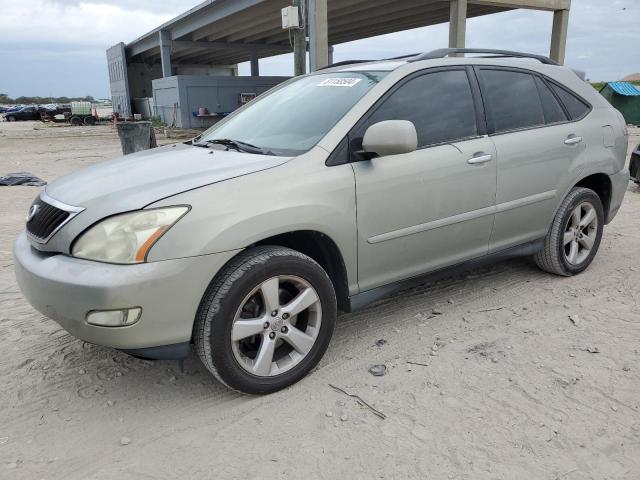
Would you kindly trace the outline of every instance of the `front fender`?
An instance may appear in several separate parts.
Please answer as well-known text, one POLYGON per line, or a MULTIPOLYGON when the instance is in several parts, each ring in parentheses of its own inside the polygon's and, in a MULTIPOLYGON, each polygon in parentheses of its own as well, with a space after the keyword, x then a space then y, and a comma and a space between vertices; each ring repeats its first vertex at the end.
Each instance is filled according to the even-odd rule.
POLYGON ((356 280, 357 255, 356 251, 357 235, 354 174, 351 165, 328 167, 324 165, 327 154, 323 149, 317 148, 310 152, 278 167, 232 179, 179 194, 152 204, 148 208, 181 204, 191 205, 192 210, 164 235, 151 250, 148 259, 154 261, 202 255, 240 249, 273 236, 294 231, 309 230, 325 234, 334 241, 342 253, 350 280, 356 280))

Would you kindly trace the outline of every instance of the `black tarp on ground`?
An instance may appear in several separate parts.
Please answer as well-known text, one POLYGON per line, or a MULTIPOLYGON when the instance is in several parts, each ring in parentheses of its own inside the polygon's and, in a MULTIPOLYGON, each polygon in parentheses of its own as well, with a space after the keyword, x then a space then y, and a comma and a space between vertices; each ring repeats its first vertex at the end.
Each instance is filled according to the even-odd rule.
POLYGON ((0 177, 0 186, 45 186, 46 182, 32 174, 28 172, 15 172, 0 177))

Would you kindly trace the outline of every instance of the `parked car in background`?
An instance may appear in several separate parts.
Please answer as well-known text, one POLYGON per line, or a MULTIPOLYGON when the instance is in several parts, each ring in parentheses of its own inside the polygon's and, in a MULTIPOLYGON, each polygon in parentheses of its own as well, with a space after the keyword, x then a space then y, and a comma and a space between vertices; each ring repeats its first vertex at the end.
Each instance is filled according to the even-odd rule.
POLYGON ((5 113, 14 112, 19 110, 23 108, 26 105, 15 105, 6 108, 5 113))
POLYGON ((330 342, 338 310, 353 311, 394 292, 456 270, 515 256, 532 256, 541 270, 562 276, 578 275, 591 264, 599 248, 604 228, 617 214, 628 185, 629 171, 625 168, 628 134, 622 115, 574 72, 544 57, 504 51, 446 49, 402 59, 341 64, 287 81, 238 110, 188 144, 175 144, 100 163, 49 183, 31 206, 24 231, 14 245, 15 273, 22 292, 34 307, 83 340, 148 358, 185 358, 192 345, 207 369, 226 386, 247 393, 272 393, 301 379, 318 364, 330 342), (483 53, 489 58, 446 57, 462 53, 483 53), (532 58, 537 63, 507 57, 532 58))
POLYGON ((17 110, 9 111, 5 112, 4 115, 5 120, 11 122, 17 121, 34 120, 40 120, 41 118, 40 114, 41 110, 38 106, 28 106, 27 107, 23 107, 17 110))
POLYGON ((68 120, 71 115, 71 105, 66 104, 49 104, 37 106, 35 105, 7 108, 3 114, 4 119, 11 122, 15 121, 32 120, 54 120, 58 116, 57 120, 65 121, 68 120))

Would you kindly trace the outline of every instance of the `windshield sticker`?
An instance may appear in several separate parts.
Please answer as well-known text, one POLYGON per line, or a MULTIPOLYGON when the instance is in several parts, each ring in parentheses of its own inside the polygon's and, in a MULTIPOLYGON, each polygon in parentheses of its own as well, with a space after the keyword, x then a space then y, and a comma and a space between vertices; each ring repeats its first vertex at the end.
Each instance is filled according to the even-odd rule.
POLYGON ((318 86, 323 87, 329 86, 336 87, 352 87, 359 83, 363 79, 359 78, 329 78, 325 80, 318 84, 318 86))

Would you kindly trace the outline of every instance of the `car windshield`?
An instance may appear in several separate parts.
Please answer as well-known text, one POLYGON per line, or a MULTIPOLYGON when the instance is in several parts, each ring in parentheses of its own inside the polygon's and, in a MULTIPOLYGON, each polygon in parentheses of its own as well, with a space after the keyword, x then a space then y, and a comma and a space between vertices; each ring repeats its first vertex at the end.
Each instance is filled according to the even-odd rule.
POLYGON ((343 116, 371 89, 390 72, 336 72, 302 77, 291 82, 263 97, 259 97, 239 113, 206 131, 197 140, 197 145, 218 144, 228 147, 249 146, 263 153, 278 155, 296 155, 306 152, 316 145, 343 116))

